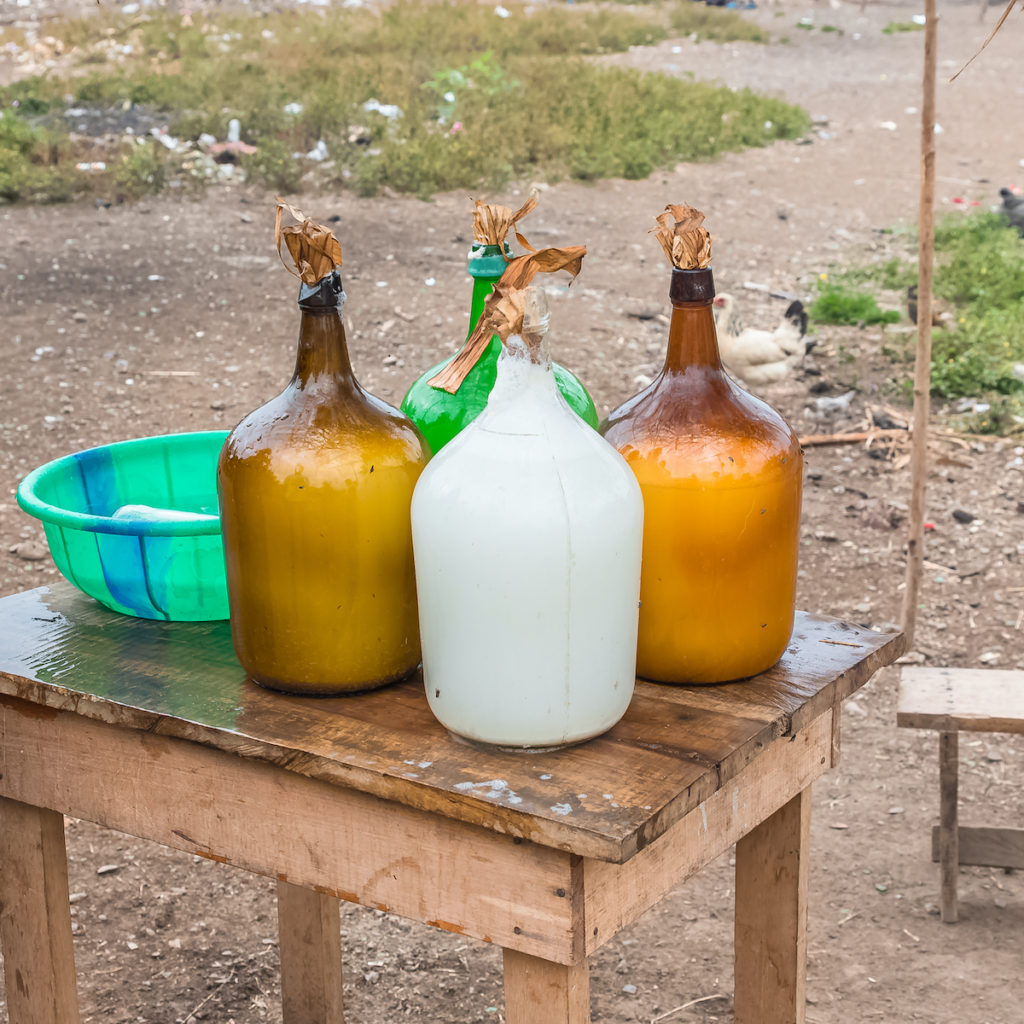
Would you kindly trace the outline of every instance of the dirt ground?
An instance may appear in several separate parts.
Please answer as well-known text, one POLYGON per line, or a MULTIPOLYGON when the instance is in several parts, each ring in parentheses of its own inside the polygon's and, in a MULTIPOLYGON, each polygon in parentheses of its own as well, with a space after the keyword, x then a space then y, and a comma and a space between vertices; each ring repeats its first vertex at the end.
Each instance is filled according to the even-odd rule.
MULTIPOLYGON (((884 35, 881 27, 919 13, 913 4, 767 6, 747 14, 789 45, 717 45, 677 40, 609 60, 779 93, 816 115, 809 138, 656 174, 646 181, 546 185, 525 232, 534 244, 586 243, 590 250, 579 284, 554 297, 551 339, 557 359, 578 371, 604 414, 656 372, 666 342, 667 268, 647 229, 666 202, 687 201, 708 212, 718 287, 738 295, 748 323, 773 327, 785 304, 747 283, 808 297, 820 272, 887 256, 916 217, 922 33, 884 35)), ((222 185, 197 202, 166 196, 127 207, 6 208, 1 211, 0 594, 49 583, 55 573, 40 530, 14 503, 16 484, 28 470, 63 453, 120 438, 231 425, 282 387, 290 375, 296 331, 295 286, 273 254, 271 197, 245 187, 222 185)), ((936 738, 895 729, 895 673, 882 673, 846 708, 842 765, 816 785, 812 840, 807 1019, 814 1024, 880 1020, 960 1024, 1019 1024, 1024 1014, 1024 884, 1018 874, 973 867, 961 871, 961 923, 939 922, 937 869, 929 861, 929 830, 937 815, 936 738)), ((273 885, 267 880, 71 821, 67 833, 83 1020, 104 1023, 280 1022, 273 885)), ((1024 667, 1024 450, 1017 441, 937 441, 928 486, 929 536, 915 656, 932 665, 1024 667)), ((419 371, 453 348, 465 331, 469 292, 463 264, 470 239, 470 201, 460 193, 425 202, 405 198, 303 197, 311 215, 340 217, 352 358, 363 384, 396 404, 419 371)), ((807 448, 799 604, 810 610, 882 627, 900 618, 909 480, 905 459, 877 445, 807 448)), ((594 1020, 608 1023, 731 1021, 733 862, 725 855, 605 948, 592 964, 594 1020)), ((353 1022, 385 1024, 404 1019, 470 1024, 503 1020, 499 950, 346 904, 343 908, 347 1005, 353 1022)), ((954 197, 994 204, 1000 187, 1024 181, 1019 16, 954 86, 944 80, 980 43, 996 15, 979 24, 977 4, 943 4, 941 14, 938 163, 940 209, 955 209, 954 197)), ((899 332, 825 328, 806 372, 762 392, 806 435, 857 429, 873 407, 901 408, 897 380, 910 373, 882 352, 906 340, 899 332), (846 410, 821 412, 816 399, 855 392, 846 410)), ((1024 742, 981 734, 962 743, 961 797, 966 824, 1019 824, 1024 816, 1024 742)), ((498 197, 516 205, 532 182, 498 197)), ((0 13, 28 16, 5 0, 0 13)))

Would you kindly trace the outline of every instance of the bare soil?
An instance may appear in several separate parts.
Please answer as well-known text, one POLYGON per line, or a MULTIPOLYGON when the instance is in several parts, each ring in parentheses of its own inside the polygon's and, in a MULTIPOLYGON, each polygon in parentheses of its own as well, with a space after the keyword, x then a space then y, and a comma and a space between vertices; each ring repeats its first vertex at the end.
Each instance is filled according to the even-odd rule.
MULTIPOLYGON (((770 328, 785 304, 745 282, 808 297, 820 272, 887 257, 916 219, 922 33, 882 34, 883 25, 911 20, 915 6, 878 3, 866 7, 767 6, 747 14, 787 45, 718 45, 678 40, 608 60, 783 94, 820 117, 806 144, 785 143, 654 174, 648 181, 550 185, 525 226, 534 244, 586 242, 590 250, 580 282, 553 300, 552 342, 558 360, 578 370, 604 414, 656 372, 666 342, 667 270, 646 229, 666 202, 688 201, 709 213, 718 286, 739 296, 749 323, 770 328)), ((29 469, 72 450, 133 436, 229 426, 281 388, 290 375, 296 329, 293 283, 273 254, 271 197, 251 188, 223 185, 196 202, 167 195, 135 206, 3 209, 1 378, 0 387, 0 594, 45 584, 56 575, 40 530, 14 503, 16 484, 29 469)), ((962 1024, 1017 1024, 1024 1014, 1024 884, 1017 874, 979 867, 961 871, 961 923, 943 926, 937 915, 938 875, 928 856, 938 797, 935 737, 895 729, 895 673, 886 672, 846 707, 842 765, 814 787, 807 1018, 814 1024, 880 1020, 962 1024)), ((71 820, 67 837, 83 1019, 106 1024, 281 1021, 272 882, 71 820)), ((1024 668, 1024 452, 1019 441, 936 441, 928 485, 929 531, 916 652, 928 664, 1024 668)), ((433 201, 336 195, 303 198, 312 215, 340 217, 353 360, 364 385, 396 404, 419 371, 450 351, 464 334, 470 291, 463 264, 470 239, 468 197, 444 194, 433 201)), ((877 444, 807 448, 799 603, 810 610, 877 626, 899 620, 910 476, 903 451, 877 444)), ((613 1022, 731 1021, 733 861, 725 855, 600 952, 593 964, 594 1020, 613 1022)), ((470 1023, 503 1020, 499 950, 347 904, 343 909, 347 1004, 353 1021, 382 1024, 404 1019, 470 1023)), ((1024 179, 1024 89, 1018 62, 1020 20, 1015 14, 992 46, 953 86, 944 80, 977 47, 995 18, 972 4, 941 5, 938 162, 940 207, 954 209, 954 196, 994 204, 999 187, 1024 179)), ((872 408, 900 407, 908 367, 885 354, 906 340, 897 332, 825 328, 805 370, 763 393, 806 435, 858 429, 872 408), (846 410, 822 413, 816 400, 855 392, 846 410)), ((967 824, 1014 824, 1024 819, 1024 743, 1013 737, 979 735, 962 743, 961 799, 967 824)), ((5 1, 0 14, 31 16, 5 1)))

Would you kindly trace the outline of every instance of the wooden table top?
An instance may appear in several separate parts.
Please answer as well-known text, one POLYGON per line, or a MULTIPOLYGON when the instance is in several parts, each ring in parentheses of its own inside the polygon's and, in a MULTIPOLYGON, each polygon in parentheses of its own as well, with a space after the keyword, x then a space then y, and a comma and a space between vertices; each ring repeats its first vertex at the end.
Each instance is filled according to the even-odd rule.
POLYGON ((181 738, 376 796, 585 856, 624 863, 753 761, 773 742, 795 732, 847 697, 904 650, 903 634, 884 634, 798 612, 792 641, 780 662, 766 673, 740 683, 686 687, 639 683, 625 718, 606 735, 563 751, 541 754, 482 751, 452 737, 431 715, 418 677, 367 694, 333 698, 294 697, 270 692, 250 682, 234 656, 228 622, 170 623, 131 618, 107 610, 65 582, 0 599, 0 702, 7 713, 10 697, 127 727, 181 738))

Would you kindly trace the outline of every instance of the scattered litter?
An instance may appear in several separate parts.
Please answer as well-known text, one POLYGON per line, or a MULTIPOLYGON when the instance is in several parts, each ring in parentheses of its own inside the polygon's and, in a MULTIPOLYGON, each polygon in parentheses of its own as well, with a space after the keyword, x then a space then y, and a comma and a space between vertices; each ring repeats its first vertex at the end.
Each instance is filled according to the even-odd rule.
POLYGON ((102 876, 117 873, 120 869, 122 865, 114 864, 107 864, 99 867, 96 872, 97 875, 102 876))
POLYGON ((319 139, 313 149, 305 154, 306 158, 317 162, 321 162, 327 159, 329 154, 325 140, 319 139))
POLYGON ((85 172, 99 172, 107 170, 107 165, 105 161, 94 161, 92 162, 80 162, 76 163, 76 169, 85 172))
POLYGON ((428 287, 433 287, 436 283, 436 279, 433 277, 429 277, 424 280, 424 285, 428 287))
POLYGON ((235 118, 229 119, 228 128, 228 136, 227 141, 230 143, 238 143, 240 140, 241 127, 239 119, 235 118))
POLYGON ((169 150, 173 151, 179 148, 180 140, 168 133, 166 128, 154 128, 150 129, 149 134, 169 150))
POLYGON ((818 415, 823 416, 828 416, 848 409, 857 392, 854 388, 849 391, 839 396, 823 396, 814 400, 818 415))
POLYGON ((285 114, 292 116, 297 116, 303 113, 304 109, 304 104, 297 102, 290 102, 284 106, 283 110, 285 114))
POLYGON ((895 122, 891 121, 883 121, 878 123, 878 127, 885 130, 892 131, 896 131, 898 126, 895 122))
POLYGON ((503 6, 499 5, 494 8, 494 13, 499 17, 504 19, 510 17, 510 11, 503 6))
POLYGON ((911 19, 914 24, 921 25, 925 25, 927 21, 926 15, 922 14, 914 14, 911 19))
POLYGON ((401 110, 397 105, 391 104, 382 104, 375 98, 371 98, 364 103, 362 109, 367 112, 375 112, 379 113, 387 119, 392 120, 399 118, 402 114, 401 110))

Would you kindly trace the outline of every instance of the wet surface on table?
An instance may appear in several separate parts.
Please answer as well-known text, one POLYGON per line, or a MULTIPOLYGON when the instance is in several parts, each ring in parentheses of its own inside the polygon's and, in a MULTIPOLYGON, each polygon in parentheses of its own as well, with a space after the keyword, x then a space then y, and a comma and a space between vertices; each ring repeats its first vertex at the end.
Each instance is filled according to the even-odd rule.
MULTIPOLYGON (((563 751, 514 753, 476 749, 451 737, 430 714, 419 676, 366 694, 332 698, 295 697, 264 690, 248 680, 234 656, 228 622, 166 623, 128 617, 108 611, 64 583, 0 599, 0 694, 132 728, 183 738, 488 828, 605 859, 623 860, 713 793, 778 738, 796 731, 854 691, 902 651, 902 638, 798 613, 793 638, 780 664, 752 680, 714 686, 676 687, 640 682, 625 718, 606 735, 563 751)), ((23 704, 6 699, 1 713, 29 711, 23 704)))

